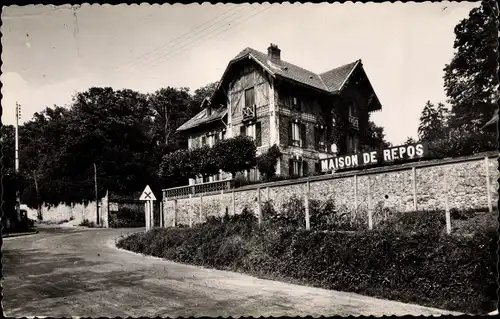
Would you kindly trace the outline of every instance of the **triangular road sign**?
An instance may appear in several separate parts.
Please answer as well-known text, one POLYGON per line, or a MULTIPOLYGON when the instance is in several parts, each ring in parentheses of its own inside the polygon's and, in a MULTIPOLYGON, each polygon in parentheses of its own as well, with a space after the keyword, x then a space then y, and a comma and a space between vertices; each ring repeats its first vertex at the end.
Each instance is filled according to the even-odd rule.
POLYGON ((142 193, 139 199, 140 200, 149 201, 156 200, 156 198, 154 194, 149 186, 148 184, 142 193))

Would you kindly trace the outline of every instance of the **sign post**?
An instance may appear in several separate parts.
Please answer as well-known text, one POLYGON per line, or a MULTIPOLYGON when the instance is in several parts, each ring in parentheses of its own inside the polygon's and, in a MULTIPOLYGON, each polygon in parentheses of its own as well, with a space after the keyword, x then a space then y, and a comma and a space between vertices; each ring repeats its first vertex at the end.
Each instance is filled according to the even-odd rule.
POLYGON ((144 201, 145 201, 145 211, 146 227, 146 231, 150 230, 150 229, 154 228, 154 222, 153 213, 154 201, 157 199, 148 184, 140 196, 139 200, 144 201))

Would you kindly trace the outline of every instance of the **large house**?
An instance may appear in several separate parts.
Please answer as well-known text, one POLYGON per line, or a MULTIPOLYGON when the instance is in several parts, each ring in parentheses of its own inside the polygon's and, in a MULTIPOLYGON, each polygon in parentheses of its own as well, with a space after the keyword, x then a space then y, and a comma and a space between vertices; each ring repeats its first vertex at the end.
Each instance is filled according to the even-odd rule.
MULTIPOLYGON (((281 59, 281 50, 275 45, 271 43, 266 54, 250 48, 246 48, 230 61, 213 95, 202 103, 202 111, 181 126, 176 130, 187 135, 189 148, 205 145, 212 145, 221 139, 233 137, 241 134, 254 137, 258 154, 264 152, 272 145, 277 144, 284 155, 277 165, 277 174, 301 176, 319 170, 319 160, 332 155, 335 151, 344 152, 359 152, 363 147, 361 129, 366 131, 369 112, 380 110, 381 105, 365 73, 361 59, 319 74, 304 69, 281 59), (344 134, 336 145, 329 142, 329 135, 336 123, 334 114, 342 114, 348 124, 344 134)), ((190 184, 212 181, 228 177, 220 174, 204 181, 200 179, 190 181, 190 184)), ((251 180, 259 177, 256 169, 250 172, 251 180)))

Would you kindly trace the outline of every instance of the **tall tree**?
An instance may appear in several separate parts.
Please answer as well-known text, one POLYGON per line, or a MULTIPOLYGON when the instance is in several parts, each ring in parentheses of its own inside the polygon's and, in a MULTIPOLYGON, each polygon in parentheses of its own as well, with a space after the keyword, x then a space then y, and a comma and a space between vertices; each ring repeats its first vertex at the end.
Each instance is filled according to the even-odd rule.
POLYGON ((428 141, 445 138, 447 134, 447 123, 446 123, 448 111, 442 103, 438 103, 436 106, 429 101, 427 101, 422 112, 420 117, 420 121, 418 129, 418 135, 420 140, 428 141))
POLYGON ((208 84, 195 90, 194 93, 192 102, 194 108, 198 108, 198 111, 202 101, 206 98, 210 98, 215 91, 219 82, 217 81, 208 84))
POLYGON ((365 147, 370 150, 388 147, 390 144, 385 139, 384 127, 378 126, 372 121, 370 120, 368 121, 367 132, 367 139, 365 147))
POLYGON ((190 118, 195 115, 195 111, 192 106, 192 98, 189 92, 189 88, 178 88, 166 87, 158 90, 148 96, 149 105, 153 112, 153 120, 152 133, 155 144, 160 145, 164 145, 162 153, 167 153, 184 146, 185 142, 183 138, 176 133, 176 129, 190 118))
POLYGON ((497 106, 496 101, 498 97, 498 68, 497 64, 498 46, 498 6, 495 0, 483 0, 480 6, 471 10, 468 17, 460 22, 455 28, 455 40, 454 45, 455 53, 450 63, 446 65, 444 69, 445 73, 444 78, 446 94, 452 107, 449 123, 451 129, 457 129, 475 136, 475 139, 491 139, 495 133, 486 134, 480 131, 481 126, 491 119, 497 106))

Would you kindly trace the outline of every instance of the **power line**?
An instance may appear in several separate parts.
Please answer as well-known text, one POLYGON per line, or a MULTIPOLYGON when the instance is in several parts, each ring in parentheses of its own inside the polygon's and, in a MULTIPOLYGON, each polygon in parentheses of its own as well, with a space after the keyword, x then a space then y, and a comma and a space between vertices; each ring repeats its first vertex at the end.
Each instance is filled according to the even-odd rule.
MULTIPOLYGON (((180 39, 187 35, 188 35, 201 27, 206 25, 211 22, 218 20, 221 17, 234 10, 238 8, 236 6, 232 8, 213 18, 208 21, 197 26, 167 42, 159 46, 152 50, 132 59, 114 70, 118 71, 127 65, 139 60, 142 62, 141 58, 151 55, 151 54, 168 46, 169 47, 180 39)), ((218 21, 209 25, 208 27, 202 29, 198 32, 193 34, 198 34, 208 29, 212 26, 220 22, 222 22, 218 21)), ((245 9, 243 7, 235 12, 239 12, 245 9)), ((186 40, 190 38, 189 36, 188 38, 184 38, 181 42, 186 40)), ((231 17, 236 13, 234 13, 228 16, 231 17)), ((228 17, 226 17, 221 20, 224 20, 228 17)))
MULTIPOLYGON (((192 41, 183 46, 180 47, 175 50, 169 52, 152 61, 143 66, 149 66, 153 63, 159 61, 156 65, 161 64, 169 60, 173 57, 179 54, 181 49, 189 47, 181 52, 189 51, 198 45, 223 33, 237 26, 259 14, 271 8, 273 6, 269 6, 253 14, 233 25, 207 38, 203 37, 196 39, 202 41, 192 41), (196 44, 190 47, 188 46, 196 42, 196 44)), ((131 74, 132 76, 138 74, 138 71, 131 74)), ((217 28, 214 32, 222 28, 217 28)))

